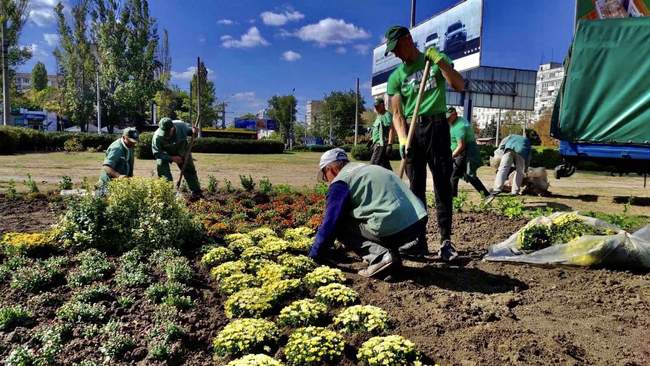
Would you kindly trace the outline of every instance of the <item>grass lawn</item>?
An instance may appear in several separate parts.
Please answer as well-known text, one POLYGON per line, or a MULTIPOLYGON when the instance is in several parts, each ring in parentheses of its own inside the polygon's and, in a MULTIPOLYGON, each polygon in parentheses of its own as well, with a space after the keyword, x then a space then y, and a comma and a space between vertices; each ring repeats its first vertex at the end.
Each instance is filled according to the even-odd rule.
MULTIPOLYGON (((525 197, 526 205, 548 207, 561 210, 589 210, 613 213, 622 213, 627 197, 634 196, 638 201, 629 207, 629 213, 650 215, 650 187, 643 189, 643 178, 635 175, 620 177, 613 177, 605 173, 580 172, 567 179, 555 180, 549 170, 552 197, 525 197)), ((239 175, 250 175, 257 180, 267 176, 273 184, 283 183, 299 187, 314 185, 320 153, 302 152, 268 155, 220 154, 195 154, 194 156, 201 181, 206 183, 209 175, 213 175, 220 181, 227 179, 239 187, 239 175)), ((79 153, 68 153, 58 152, 53 153, 0 156, 0 189, 5 189, 10 180, 16 181, 18 190, 25 190, 23 183, 29 172, 42 190, 54 189, 62 176, 70 176, 74 183, 80 183, 84 177, 93 183, 97 181, 104 154, 87 152, 79 153)), ((155 176, 155 160, 135 160, 135 174, 142 176, 155 176)), ((494 178, 494 170, 488 167, 482 167, 479 171, 479 176, 489 190, 494 178)), ((461 181, 461 189, 470 192, 470 198, 476 200, 478 195, 470 186, 461 181)), ((395 161, 391 163, 396 171, 399 162, 395 161)), ((178 169, 172 167, 172 173, 177 177, 178 169)), ((429 178, 429 191, 433 181, 429 178)))

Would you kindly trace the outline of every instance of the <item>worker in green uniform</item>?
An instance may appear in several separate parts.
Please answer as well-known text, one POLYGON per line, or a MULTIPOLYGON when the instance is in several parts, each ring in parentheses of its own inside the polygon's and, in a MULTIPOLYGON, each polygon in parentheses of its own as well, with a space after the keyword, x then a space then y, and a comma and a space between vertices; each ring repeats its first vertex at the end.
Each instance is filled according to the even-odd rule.
POLYGON ((456 109, 451 106, 447 112, 447 116, 450 128, 452 157, 453 161, 452 176, 451 180, 453 196, 457 197, 459 179, 462 178, 473 186, 478 192, 487 197, 490 193, 476 175, 476 171, 481 165, 481 161, 480 152, 475 140, 474 130, 469 122, 465 118, 458 116, 456 109))
MULTIPOLYGON (((169 182, 173 180, 170 168, 170 162, 176 163, 180 170, 182 169, 185 153, 189 147, 188 138, 198 132, 196 128, 180 120, 173 121, 169 118, 165 117, 160 120, 159 127, 154 133, 152 141, 152 150, 156 163, 157 173, 159 177, 165 177, 169 182)), ((202 193, 191 153, 190 153, 185 167, 184 176, 191 191, 193 200, 198 199, 202 197, 202 193)))
POLYGON ((108 183, 113 179, 118 179, 133 176, 134 162, 134 148, 139 139, 139 134, 135 128, 125 128, 121 137, 113 142, 106 150, 99 182, 99 195, 105 195, 108 183))
POLYGON ((377 115, 372 127, 372 133, 371 137, 372 145, 372 154, 370 163, 374 165, 378 165, 390 170, 392 169, 389 159, 389 157, 392 147, 393 136, 392 119, 392 115, 385 107, 385 103, 383 98, 376 98, 374 104, 377 115))
MULTIPOLYGON (((423 53, 418 50, 407 28, 399 26, 393 26, 388 29, 385 35, 387 42, 386 54, 392 52, 403 61, 388 78, 387 93, 391 98, 391 106, 394 127, 397 133, 400 146, 400 153, 406 161, 406 172, 410 182, 410 188, 417 197, 426 204, 426 187, 427 175, 426 170, 427 164, 432 172, 436 200, 437 222, 440 231, 441 243, 439 249, 440 259, 448 261, 458 256, 451 240, 452 210, 452 190, 451 185, 452 163, 450 147, 450 134, 446 116, 446 81, 456 90, 460 91, 464 89, 464 79, 453 67, 453 63, 449 57, 432 46, 423 53), (426 60, 431 61, 431 67, 418 114, 413 137, 408 150, 405 149, 408 131, 407 121, 413 116, 421 80, 423 76, 426 60)), ((414 255, 427 254, 428 250, 424 240, 418 240, 418 247, 411 250, 414 255)), ((422 239, 426 238, 423 231, 422 239)))

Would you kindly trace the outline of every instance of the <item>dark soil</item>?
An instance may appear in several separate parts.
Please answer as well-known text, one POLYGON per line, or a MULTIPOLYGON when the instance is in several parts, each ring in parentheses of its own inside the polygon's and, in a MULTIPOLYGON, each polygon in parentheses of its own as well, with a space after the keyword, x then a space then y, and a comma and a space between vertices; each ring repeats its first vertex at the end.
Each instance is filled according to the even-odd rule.
POLYGON ((35 195, 28 199, 24 197, 13 199, 8 199, 4 194, 0 194, 0 235, 4 232, 32 232, 44 230, 55 223, 57 215, 61 212, 63 205, 61 201, 58 197, 53 197, 40 194, 35 195))
MULTIPOLYGON (((392 283, 365 279, 355 274, 363 265, 350 256, 341 266, 348 274, 350 285, 360 293, 362 303, 376 305, 388 311, 394 324, 393 333, 402 335, 413 341, 428 358, 444 365, 556 365, 650 365, 650 274, 618 271, 571 268, 548 268, 480 261, 490 245, 503 240, 523 225, 525 221, 480 214, 461 213, 454 216, 454 241, 462 257, 454 266, 432 261, 427 263, 405 262, 405 268, 392 283)), ((177 365, 212 365, 211 341, 228 322, 223 312, 223 301, 206 271, 198 266, 197 257, 192 260, 198 277, 192 285, 195 307, 183 313, 182 324, 189 332, 183 343, 184 352, 177 365)), ((37 309, 35 321, 29 325, 0 333, 0 359, 4 360, 12 347, 21 344, 36 346, 33 336, 42 326, 53 321, 55 311, 70 295, 71 291, 64 285, 38 296, 49 299, 48 304, 34 307, 35 297, 13 291, 6 282, 0 284, 0 306, 18 303, 37 309)), ((109 309, 109 316, 126 324, 136 344, 117 364, 156 364, 147 355, 147 335, 152 323, 153 305, 142 298, 144 290, 131 290, 131 294, 138 299, 132 307, 126 310, 119 307, 115 299, 103 302, 109 309)), ((33 231, 45 229, 54 221, 57 210, 45 200, 19 203, 9 202, 0 197, 0 213, 11 220, 0 220, 0 231, 33 231)), ((101 360, 101 339, 78 337, 67 343, 58 359, 61 364, 70 364, 86 359, 101 360)), ((354 365, 355 350, 365 339, 352 337, 340 365, 354 365)), ((438 241, 434 215, 429 226, 430 250, 435 251, 438 241)), ((112 278, 105 281, 112 286, 112 278)), ((82 329, 75 329, 76 336, 82 329)))

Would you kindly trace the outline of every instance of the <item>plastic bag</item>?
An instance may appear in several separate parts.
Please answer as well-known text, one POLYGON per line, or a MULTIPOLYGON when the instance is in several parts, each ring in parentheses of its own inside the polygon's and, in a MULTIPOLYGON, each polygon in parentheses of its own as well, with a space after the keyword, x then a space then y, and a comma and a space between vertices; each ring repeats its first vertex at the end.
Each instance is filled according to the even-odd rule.
POLYGON ((489 161, 490 167, 497 169, 500 165, 501 160, 504 154, 504 151, 500 149, 496 149, 494 152, 492 157, 490 157, 489 161))
MULTIPOLYGON (((516 262, 545 265, 557 265, 592 266, 628 269, 650 269, 650 224, 632 234, 601 220, 575 214, 587 225, 614 233, 610 235, 585 235, 567 243, 554 245, 537 251, 526 253, 517 248, 517 238, 523 228, 504 241, 490 247, 484 260, 491 261, 516 262)), ((539 217, 530 221, 527 225, 538 224, 546 224, 562 215, 566 215, 568 213, 556 213, 548 217, 539 217)))

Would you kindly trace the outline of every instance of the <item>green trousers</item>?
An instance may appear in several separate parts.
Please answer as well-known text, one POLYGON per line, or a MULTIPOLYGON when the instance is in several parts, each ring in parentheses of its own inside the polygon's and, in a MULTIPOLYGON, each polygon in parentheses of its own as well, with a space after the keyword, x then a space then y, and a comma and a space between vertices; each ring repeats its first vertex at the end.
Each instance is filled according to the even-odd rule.
MULTIPOLYGON (((197 174, 193 161, 191 153, 185 169, 184 177, 190 190, 194 193, 200 193, 201 189, 197 174)), ((160 159, 156 159, 156 165, 157 173, 158 177, 165 177, 169 181, 173 181, 173 179, 170 168, 170 164, 168 161, 164 161, 160 159)), ((183 168, 179 164, 179 169, 183 168)))

